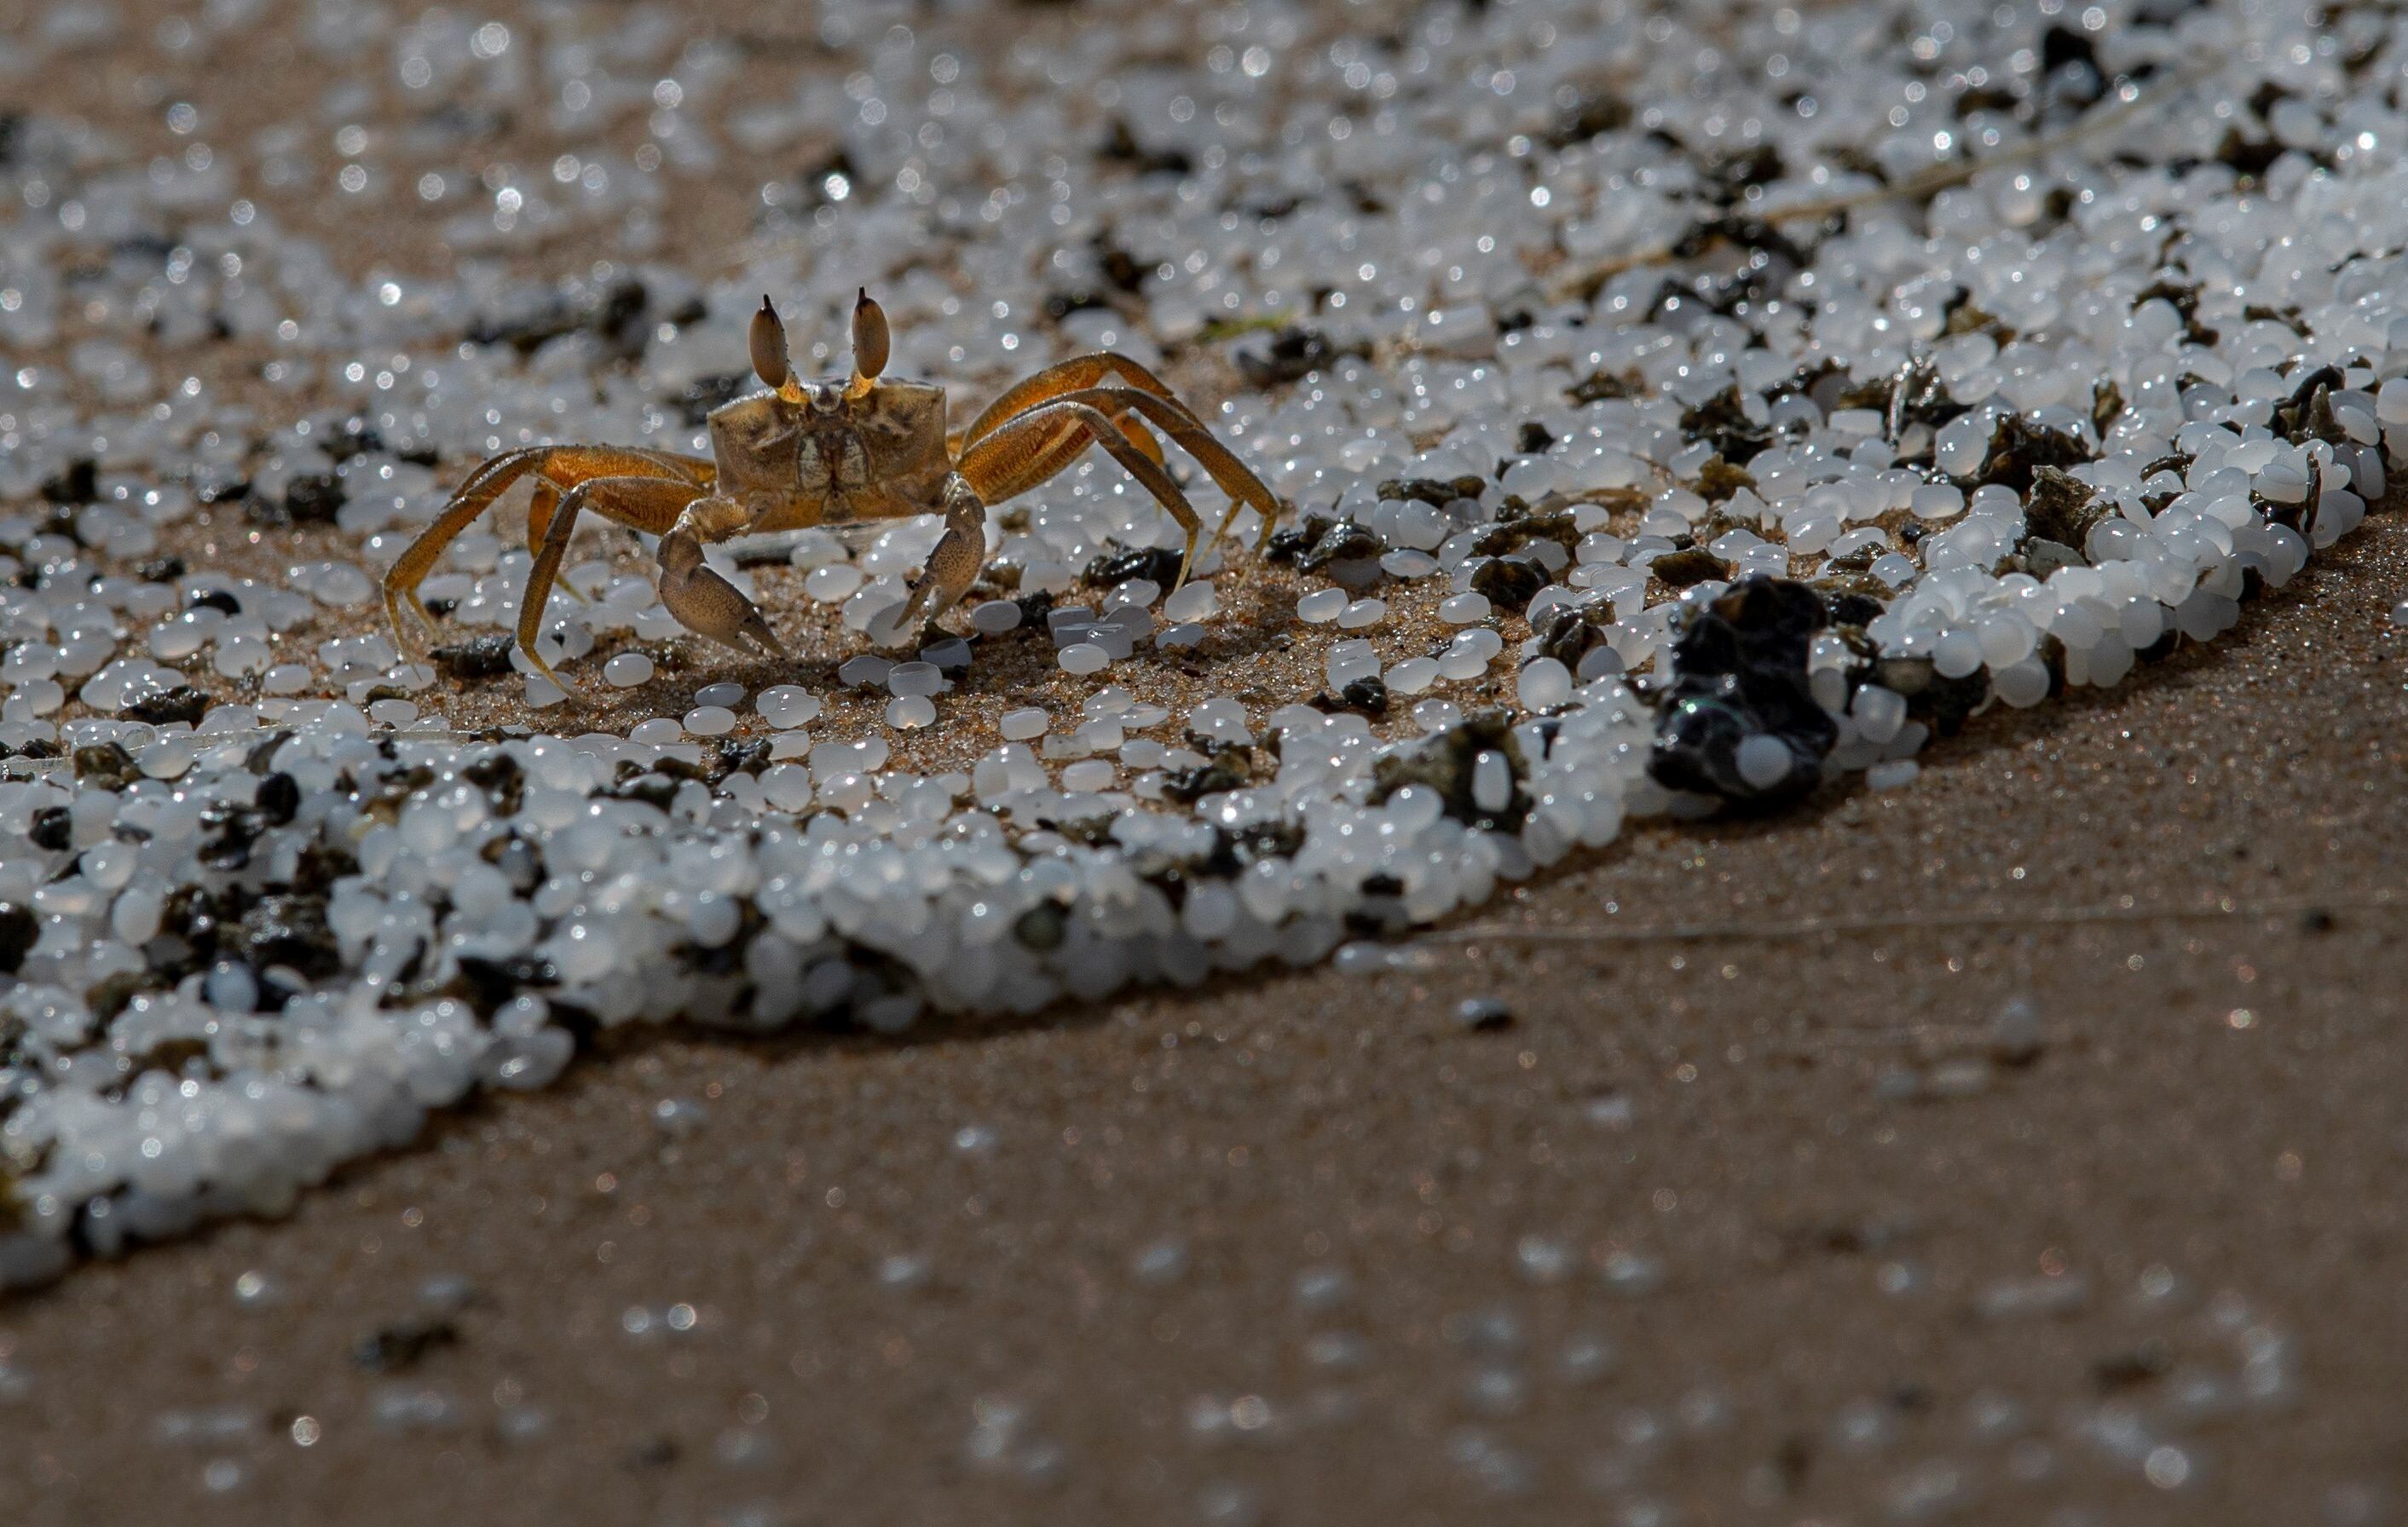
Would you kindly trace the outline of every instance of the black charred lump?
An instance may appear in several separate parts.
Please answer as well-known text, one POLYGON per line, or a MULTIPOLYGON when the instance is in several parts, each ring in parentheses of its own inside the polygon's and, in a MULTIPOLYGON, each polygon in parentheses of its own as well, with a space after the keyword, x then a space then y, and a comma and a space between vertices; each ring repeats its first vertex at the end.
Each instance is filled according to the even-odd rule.
POLYGON ((1317 541, 1297 557, 1297 566, 1303 571, 1316 571, 1336 562, 1372 559, 1380 555, 1384 546, 1378 535, 1368 527, 1352 521, 1340 521, 1330 524, 1317 541))
POLYGON ((247 513, 255 522, 278 527, 333 523, 340 507, 347 502, 347 494, 339 477, 332 472, 298 476, 289 480, 281 503, 272 503, 255 496, 249 501, 247 513))
POLYGON ((64 805, 40 807, 34 813, 27 830, 27 838, 37 848, 50 852, 66 849, 72 843, 72 817, 69 808, 64 805))
POLYGON ((435 648, 429 655, 439 669, 454 680, 468 680, 497 677, 510 671, 510 655, 515 644, 515 638, 508 632, 492 632, 460 642, 435 648))
POLYGON ((1097 154, 1101 160, 1130 165, 1140 174, 1166 173, 1183 176, 1191 172, 1194 166, 1192 156, 1181 149, 1153 150, 1140 145, 1125 120, 1115 118, 1097 154))
POLYGON ((1988 696, 1987 669, 1976 668, 1971 674, 1952 679, 1939 675, 1928 657, 1895 657, 1880 659, 1873 668, 1872 680, 1906 698, 1909 717, 1923 721, 1942 736, 1954 735, 1988 696))
POLYGON ((180 684, 157 694, 144 698, 130 707, 130 713, 138 721, 154 725, 165 725, 172 722, 199 723, 208 707, 208 696, 189 684, 180 684))
POLYGON ((431 1350, 458 1344, 460 1334, 455 1325, 447 1320, 406 1320, 381 1326, 355 1341, 351 1355, 355 1366, 366 1373, 401 1372, 414 1366, 431 1350))
POLYGON ((1438 792, 1446 815, 1484 830, 1518 831, 1535 803, 1522 785, 1528 769, 1509 717, 1502 710, 1489 709, 1473 713, 1455 725, 1424 738, 1385 750, 1374 761, 1370 805, 1381 805, 1408 785, 1425 786, 1438 792), (1493 810, 1477 799, 1475 787, 1481 755, 1493 752, 1502 756, 1508 767, 1511 786, 1506 804, 1493 810))
POLYGON ((1374 717, 1384 716, 1388 703, 1388 692, 1383 680, 1375 676, 1351 681, 1342 688, 1339 697, 1344 708, 1374 717))
POLYGON ((1294 562, 1315 543, 1335 521, 1326 516, 1311 515, 1298 524, 1275 531, 1266 541, 1263 554, 1267 562, 1294 562))
POLYGON ((1670 789, 1722 795, 1735 801, 1768 804, 1803 796, 1819 780, 1821 761, 1837 741, 1837 726, 1812 696, 1807 665, 1813 636, 1829 621, 1822 597, 1803 583, 1757 576, 1743 579, 1692 617, 1672 651, 1671 673, 1649 764, 1652 778, 1670 789), (1770 787, 1753 784, 1739 770, 1740 747, 1756 736, 1770 736, 1789 749, 1793 766, 1770 787))
POLYGON ((1742 489, 1753 489, 1758 485, 1753 475, 1715 456, 1708 459, 1698 469, 1696 481, 1697 491, 1711 504, 1722 504, 1742 489))
POLYGON ((345 419, 320 443, 322 450, 339 464, 362 454, 385 451, 388 448, 380 432, 365 417, 354 415, 345 419))
POLYGON ((1206 795, 1240 789, 1252 781, 1253 763, 1251 750, 1243 746, 1230 745, 1213 749, 1207 764, 1168 773, 1163 783, 1165 796, 1178 804, 1190 806, 1206 795))
POLYGON ((1486 480, 1474 475, 1449 479, 1426 478, 1384 479, 1376 486, 1376 496, 1383 501, 1418 501, 1440 507, 1458 499, 1478 499, 1486 486, 1486 480))
POLYGON ((1496 557, 1482 564, 1471 575, 1470 589, 1485 596, 1495 607, 1519 612, 1526 608, 1532 599, 1548 584, 1545 572, 1531 561, 1516 556, 1496 557))
POLYGON ((2028 534, 2080 550, 2086 548, 2089 531, 2112 511, 2112 505, 2086 484, 2056 466, 2041 466, 2034 471, 2032 488, 2026 509, 2028 534))
POLYGON ((12 903, 0 903, 0 974, 15 975, 36 941, 39 932, 38 921, 30 908, 12 903))
POLYGON ((1608 400, 1642 396, 1651 390, 1645 380, 1634 372, 1599 369, 1566 390, 1567 398, 1577 404, 1586 405, 1608 400))
POLYGON ((170 582, 182 577, 187 570, 184 561, 180 557, 170 555, 148 560, 137 564, 136 572, 143 580, 153 582, 170 582))
POLYGON ((1167 591, 1177 578, 1182 559, 1182 550, 1172 548, 1134 548, 1097 557, 1089 564, 1084 573, 1087 583, 1109 588, 1135 578, 1149 580, 1167 591))
POLYGON ((715 787, 738 772, 758 773, 769 764, 771 745, 767 737, 748 741, 727 740, 720 745, 710 771, 710 781, 715 787))
POLYGON ((455 993, 470 1003, 480 1018, 490 1018, 494 1011, 528 990, 557 986, 558 970, 549 962, 523 953, 501 961, 469 954, 457 958, 458 976, 455 993))
POLYGON ((1770 426, 1755 422, 1746 414, 1743 401, 1736 386, 1731 386, 1704 402, 1683 411, 1681 429, 1688 436, 1713 441, 1717 454, 1734 464, 1743 464, 1771 439, 1770 426))
POLYGON ((1478 535, 1470 547, 1475 554, 1502 557, 1538 539, 1553 540, 1570 549, 1576 547, 1582 536, 1573 515, 1568 512, 1512 512, 1478 535))
POLYGON ((112 741, 78 747, 73 753, 74 775, 79 782, 89 782, 103 789, 122 789, 125 783, 139 777, 139 771, 123 747, 112 741))
POLYGON ((326 923, 324 897, 300 894, 281 894, 264 897, 243 915, 237 937, 243 956, 256 967, 286 965, 309 979, 323 979, 340 969, 339 949, 326 923))
POLYGON ((1352 351, 1332 343, 1322 332, 1300 326, 1288 326, 1275 332, 1262 354, 1241 347, 1232 357, 1250 385, 1259 389, 1292 383, 1326 367, 1352 351))
POLYGON ((1536 632, 1539 638, 1539 655, 1555 659, 1578 675, 1583 660, 1595 649, 1609 645, 1607 631, 1611 614, 1600 610, 1564 609, 1544 618, 1544 626, 1536 632))
POLYGON ((1042 627, 1048 613, 1055 607, 1055 598, 1050 592, 1039 591, 1016 597, 1013 602, 1022 613, 1022 624, 1029 626, 1042 627))
POLYGON ((270 825, 282 825, 290 822, 297 813, 302 798, 299 785, 291 774, 279 771, 262 778, 255 789, 254 805, 270 825))
POLYGON ((1884 613, 1885 607, 1882 602, 1863 593, 1842 592, 1831 595, 1828 602, 1830 623, 1839 626, 1865 626, 1884 613))
POLYGON ((1731 571, 1729 564, 1703 549, 1694 547, 1666 553, 1649 563, 1649 572, 1669 589, 1684 589, 1703 581, 1727 578, 1731 571))
POLYGON ((2094 453, 2077 435, 2034 424, 2020 415, 2009 414, 1998 421, 1979 476, 1981 482, 2006 485, 2020 493, 2030 491, 2040 467, 2068 468, 2094 459, 2094 453))
POLYGON ((76 461, 40 484, 39 492, 46 501, 55 505, 69 506, 92 503, 97 499, 97 481, 96 462, 89 457, 76 461))

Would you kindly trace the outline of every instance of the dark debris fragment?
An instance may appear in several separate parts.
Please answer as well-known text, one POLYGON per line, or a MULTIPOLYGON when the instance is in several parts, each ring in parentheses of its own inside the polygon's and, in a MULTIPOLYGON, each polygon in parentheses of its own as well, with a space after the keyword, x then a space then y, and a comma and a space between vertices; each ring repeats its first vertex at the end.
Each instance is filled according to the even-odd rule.
POLYGON ((441 672, 454 680, 463 681, 498 677, 510 671, 510 659, 516 641, 510 633, 491 632, 456 643, 437 647, 428 655, 441 672))
POLYGON ((351 1363, 365 1373, 381 1374, 404 1372, 418 1364, 430 1351, 458 1345, 461 1334, 451 1320, 408 1319, 383 1325, 360 1337, 351 1347, 351 1363))
POLYGON ((1829 621, 1823 598, 1803 583, 1757 576, 1745 578, 1692 617, 1671 652, 1671 679, 1661 712, 1648 770, 1666 788, 1717 794, 1737 802, 1769 804, 1802 797, 1819 781, 1822 762, 1837 741, 1837 724, 1812 696, 1807 665, 1813 636, 1829 621), (1740 772, 1740 746, 1755 736, 1770 736, 1789 749, 1793 767, 1769 787, 1752 783, 1740 772))

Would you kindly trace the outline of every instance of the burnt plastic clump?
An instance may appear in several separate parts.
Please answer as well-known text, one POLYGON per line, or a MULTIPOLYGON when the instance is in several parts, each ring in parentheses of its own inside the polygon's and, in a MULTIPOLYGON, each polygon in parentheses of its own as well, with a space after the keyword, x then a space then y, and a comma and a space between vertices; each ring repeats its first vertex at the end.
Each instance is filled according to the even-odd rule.
POLYGON ((1418 785, 1436 791, 1447 816, 1484 830, 1517 832, 1536 803, 1523 785, 1529 768, 1510 720, 1500 709, 1473 712, 1459 723, 1413 742, 1386 749, 1374 761, 1370 805, 1382 805, 1405 786, 1418 785), (1493 752, 1502 764, 1501 779, 1496 772, 1484 772, 1483 759, 1493 752))
POLYGON ((1312 545, 1296 555, 1296 564, 1301 571, 1313 572, 1339 562, 1360 561, 1378 557, 1384 549, 1384 544, 1376 534, 1364 525, 1350 520, 1332 522, 1312 545))
POLYGON ((1769 804, 1802 796, 1820 778, 1820 763, 1837 741, 1837 725, 1812 696, 1807 667, 1812 638, 1829 620, 1824 602, 1813 589, 1792 580, 1753 577, 1741 581, 1692 618, 1671 653, 1672 681, 1667 692, 1649 764, 1651 777, 1670 789, 1723 795, 1735 801, 1769 804), (1790 749, 1793 764, 1774 785, 1758 787, 1742 775, 1737 757, 1742 745, 1756 736, 1770 736, 1790 749))
POLYGON ((1092 559, 1083 575, 1088 583, 1110 588, 1137 578, 1148 580, 1166 590, 1175 584, 1183 560, 1181 549, 1157 547, 1122 549, 1092 559))
POLYGON ((1547 583, 1546 572, 1532 562, 1518 556, 1502 556, 1484 562, 1474 571, 1470 580, 1471 590, 1488 598, 1495 607, 1520 613, 1547 583))
POLYGON ((2038 470, 2046 467, 2067 469, 2094 460, 2096 453, 2076 435, 2032 422, 2021 416, 2010 414, 1999 419, 1978 478, 1984 483, 2003 485, 2024 494, 2033 488, 2038 470))
POLYGON ((454 680, 470 680, 495 677, 510 671, 510 657, 516 639, 508 632, 486 633, 461 642, 437 647, 429 654, 437 667, 454 680))

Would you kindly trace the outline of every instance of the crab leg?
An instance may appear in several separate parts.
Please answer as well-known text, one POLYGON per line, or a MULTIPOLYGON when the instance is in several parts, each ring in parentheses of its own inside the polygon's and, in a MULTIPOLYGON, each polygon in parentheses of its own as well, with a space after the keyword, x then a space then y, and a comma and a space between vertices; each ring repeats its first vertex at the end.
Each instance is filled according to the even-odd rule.
POLYGON ((616 522, 645 533, 666 536, 679 522, 682 512, 708 491, 691 482, 654 476, 594 477, 579 483, 562 497, 558 512, 551 518, 521 600, 517 634, 518 643, 537 668, 555 683, 561 682, 538 649, 549 598, 580 512, 589 508, 616 522))
MULTIPOLYGON (((398 647, 407 652, 416 650, 400 617, 405 602, 428 631, 434 623, 416 592, 449 545, 513 484, 532 472, 557 490, 571 489, 584 480, 606 477, 634 477, 688 481, 706 491, 714 472, 710 463, 647 450, 608 447, 530 447, 491 458, 470 473, 434 523, 419 535, 387 572, 382 583, 388 616, 398 647)), ((540 492, 530 511, 529 540, 531 549, 542 539, 557 509, 557 497, 540 492)))
POLYGON ((1067 397, 1028 409, 970 448, 962 455, 957 471, 985 504, 997 504, 1035 487, 1065 469, 1091 444, 1103 446, 1184 530, 1186 544, 1178 581, 1183 584, 1203 527, 1195 509, 1167 471, 1137 449, 1107 414, 1092 403, 1067 397))
MULTIPOLYGON (((1125 387, 1106 387, 1067 393, 1059 400, 1089 403, 1125 429, 1135 422, 1125 418, 1131 410, 1152 421, 1196 459, 1232 502, 1254 508, 1262 522, 1262 535, 1267 536, 1283 507, 1265 483, 1183 407, 1152 392, 1125 387)), ((1216 527, 1207 546, 1218 544, 1235 511, 1216 527)))
POLYGON ((1095 388, 1108 377, 1117 377, 1126 387, 1154 395, 1175 407, 1201 430, 1201 422, 1159 378, 1141 364, 1115 352, 1098 351, 1076 357, 1041 369, 1007 390, 978 415, 961 435, 955 451, 965 451, 1010 420, 1059 397, 1095 388))
POLYGON ((656 552, 660 567, 659 592, 668 611, 687 628, 751 657, 764 652, 782 658, 788 654, 755 605, 704 561, 703 545, 721 541, 752 528, 754 516, 741 505, 724 497, 691 494, 676 507, 656 552))

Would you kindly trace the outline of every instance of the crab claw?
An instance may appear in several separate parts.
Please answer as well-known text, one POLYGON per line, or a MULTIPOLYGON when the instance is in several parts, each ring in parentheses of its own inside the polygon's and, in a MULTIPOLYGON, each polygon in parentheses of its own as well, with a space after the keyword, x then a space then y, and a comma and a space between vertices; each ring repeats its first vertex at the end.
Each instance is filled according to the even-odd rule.
POLYGON ((790 657, 756 605, 697 556, 689 567, 664 567, 658 587, 665 607, 684 627, 748 656, 771 656, 784 661, 790 657))

